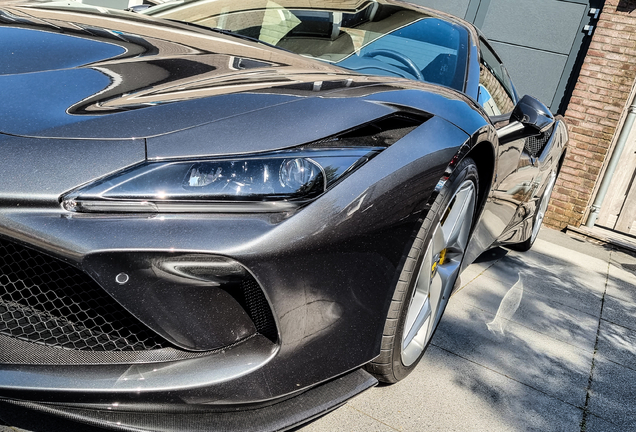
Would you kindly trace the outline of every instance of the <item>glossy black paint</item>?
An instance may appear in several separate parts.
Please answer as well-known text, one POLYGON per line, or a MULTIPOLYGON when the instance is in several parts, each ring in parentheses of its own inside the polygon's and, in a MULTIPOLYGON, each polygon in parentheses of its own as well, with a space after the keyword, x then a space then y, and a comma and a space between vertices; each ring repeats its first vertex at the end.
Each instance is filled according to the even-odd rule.
POLYGON ((526 95, 519 102, 516 106, 511 115, 511 119, 519 122, 525 126, 533 128, 538 132, 543 132, 554 124, 554 117, 546 106, 537 100, 531 97, 526 95))
POLYGON ((57 207, 60 193, 125 167, 141 162, 145 159, 145 143, 143 139, 113 140, 87 140, 63 139, 51 141, 0 134, 0 146, 2 153, 2 187, 0 193, 3 207, 16 206, 47 205, 57 207))
POLYGON ((0 9, 0 54, 13 60, 0 63, 0 133, 0 235, 69 262, 91 275, 102 287, 145 324, 182 349, 205 352, 201 357, 177 362, 142 365, 44 365, 0 364, 0 396, 44 402, 95 404, 105 406, 114 402, 113 392, 122 409, 141 409, 158 404, 216 407, 268 405, 364 365, 378 354, 384 321, 402 261, 440 182, 453 169, 453 162, 470 154, 480 168, 480 208, 464 267, 490 246, 524 241, 530 235, 535 203, 542 194, 547 174, 558 165, 568 138, 564 123, 557 118, 554 135, 541 155, 535 158, 524 152, 525 137, 499 142, 494 125, 475 101, 479 79, 478 36, 472 29, 465 93, 421 82, 361 75, 279 50, 155 18, 119 13, 106 16, 76 10, 64 11, 37 7, 5 6, 0 9), (70 191, 140 161, 263 152, 308 144, 382 117, 401 112, 418 114, 423 123, 313 202, 295 212, 267 214, 177 214, 129 215, 72 213, 61 208, 60 198, 70 191), (230 259, 240 263, 261 286, 276 320, 279 339, 275 343, 255 334, 253 323, 224 290, 157 271, 157 263, 185 255, 203 260, 230 259), (119 285, 115 278, 123 271, 131 276, 130 284, 119 285))

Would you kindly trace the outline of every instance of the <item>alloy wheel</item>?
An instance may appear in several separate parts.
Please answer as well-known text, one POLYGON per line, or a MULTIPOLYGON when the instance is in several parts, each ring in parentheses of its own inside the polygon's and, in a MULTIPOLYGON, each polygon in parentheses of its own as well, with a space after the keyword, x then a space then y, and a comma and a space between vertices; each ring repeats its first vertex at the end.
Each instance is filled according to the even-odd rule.
POLYGON ((435 228, 421 263, 415 286, 406 317, 403 334, 401 355, 403 364, 408 367, 416 361, 424 350, 440 317, 441 303, 449 294, 457 278, 463 257, 465 252, 476 203, 476 189, 473 181, 466 180, 459 187, 450 201, 446 209, 442 212, 440 220, 435 228))

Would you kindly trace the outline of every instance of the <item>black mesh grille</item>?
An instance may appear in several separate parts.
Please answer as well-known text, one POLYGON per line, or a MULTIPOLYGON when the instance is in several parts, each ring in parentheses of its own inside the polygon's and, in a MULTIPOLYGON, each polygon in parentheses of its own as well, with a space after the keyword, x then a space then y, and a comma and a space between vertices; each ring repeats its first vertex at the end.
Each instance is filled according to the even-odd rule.
POLYGON ((97 365, 112 364, 133 364, 165 362, 196 358, 205 356, 228 347, 216 350, 199 352, 186 351, 173 348, 133 351, 94 351, 63 349, 53 346, 49 346, 25 341, 12 337, 0 335, 0 363, 7 364, 52 365, 82 365, 93 364, 97 365))
POLYGON ((269 339, 274 342, 277 340, 277 331, 274 319, 268 302, 258 283, 252 278, 248 278, 242 282, 243 306, 246 311, 252 320, 258 332, 269 339))
POLYGON ((88 351, 132 351, 161 349, 172 345, 145 327, 108 295, 91 278, 72 266, 31 249, 0 239, 0 334, 39 344, 88 351))
POLYGON ((540 135, 527 138, 525 146, 529 154, 533 156, 537 156, 540 154, 552 135, 553 127, 547 131, 540 134, 540 135))

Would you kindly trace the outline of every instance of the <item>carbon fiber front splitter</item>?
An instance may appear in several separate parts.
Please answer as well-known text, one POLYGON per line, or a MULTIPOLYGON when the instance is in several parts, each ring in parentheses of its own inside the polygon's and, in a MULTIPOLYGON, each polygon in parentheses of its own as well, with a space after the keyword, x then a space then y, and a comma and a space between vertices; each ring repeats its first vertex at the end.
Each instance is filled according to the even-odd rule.
POLYGON ((125 432, 153 431, 158 432, 239 432, 258 432, 283 431, 298 426, 338 407, 354 396, 377 384, 377 380, 361 368, 340 377, 317 386, 299 395, 265 407, 256 408, 244 407, 212 412, 207 412, 199 408, 191 410, 185 409, 174 412, 149 412, 145 410, 119 410, 115 407, 84 407, 80 404, 71 406, 4 399, 0 399, 0 418, 10 425, 36 432, 66 432, 70 430, 77 432, 85 432, 103 429, 125 432))

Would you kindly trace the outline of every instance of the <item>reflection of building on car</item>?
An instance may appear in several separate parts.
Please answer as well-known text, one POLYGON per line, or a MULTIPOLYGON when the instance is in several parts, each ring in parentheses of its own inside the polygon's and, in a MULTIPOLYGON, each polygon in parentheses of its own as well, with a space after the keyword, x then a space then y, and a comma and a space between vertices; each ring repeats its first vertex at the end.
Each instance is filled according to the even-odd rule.
POLYGON ((458 58, 458 54, 466 56, 467 32, 463 27, 437 18, 424 17, 421 13, 371 2, 358 10, 336 12, 311 8, 297 9, 285 7, 286 2, 281 2, 281 6, 253 10, 242 4, 243 10, 228 9, 229 2, 215 2, 213 9, 208 5, 194 3, 172 8, 163 7, 147 10, 146 14, 171 19, 180 19, 184 16, 195 16, 193 23, 227 30, 255 38, 302 55, 312 57, 360 72, 418 79, 458 88, 463 86, 463 67, 457 68, 457 64, 465 63, 466 58, 458 58))
POLYGON ((406 377, 418 364, 440 320, 460 272, 485 250, 499 244, 528 250, 536 238, 568 140, 565 125, 534 98, 518 97, 499 59, 476 29, 444 14, 386 1, 329 3, 253 0, 249 2, 201 1, 166 3, 137 13, 41 2, 0 7, 0 36, 17 54, 1 65, 0 90, 9 95, 0 106, 0 185, 0 417, 15 423, 30 418, 19 413, 33 411, 118 430, 208 430, 283 430, 330 410, 379 381, 394 382, 406 377))
POLYGON ((48 2, 50 5, 57 5, 66 7, 85 8, 90 8, 94 9, 96 7, 112 9, 118 9, 122 10, 126 9, 131 10, 143 10, 153 6, 171 1, 172 0, 66 0, 68 1, 60 0, 55 0, 48 2))

